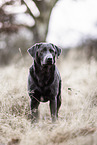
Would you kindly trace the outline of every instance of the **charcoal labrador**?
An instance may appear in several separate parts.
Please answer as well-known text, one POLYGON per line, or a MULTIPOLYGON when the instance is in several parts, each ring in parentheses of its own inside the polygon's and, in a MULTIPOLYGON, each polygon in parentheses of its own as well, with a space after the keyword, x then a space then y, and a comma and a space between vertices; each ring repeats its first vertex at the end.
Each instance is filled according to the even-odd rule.
POLYGON ((50 110, 53 123, 58 117, 58 111, 61 105, 61 78, 58 70, 55 64, 55 60, 57 56, 57 59, 61 52, 61 49, 54 45, 50 43, 36 43, 36 44, 32 46, 32 47, 28 49, 28 52, 34 59, 33 65, 31 66, 29 70, 28 81, 28 92, 31 99, 31 105, 30 103, 31 111, 32 120, 37 120, 38 116, 38 107, 40 103, 41 102, 45 102, 49 101, 50 103, 50 110))

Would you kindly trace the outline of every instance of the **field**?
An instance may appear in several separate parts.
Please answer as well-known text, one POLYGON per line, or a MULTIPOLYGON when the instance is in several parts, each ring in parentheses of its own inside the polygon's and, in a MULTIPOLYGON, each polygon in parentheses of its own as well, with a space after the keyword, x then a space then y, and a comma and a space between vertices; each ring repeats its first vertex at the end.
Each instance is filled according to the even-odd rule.
POLYGON ((97 62, 92 58, 89 62, 84 59, 77 60, 79 59, 74 59, 70 53, 67 58, 60 57, 59 61, 57 63, 62 79, 62 105, 59 112, 59 118, 56 123, 52 124, 50 114, 49 107, 49 103, 41 103, 39 107, 40 114, 40 118, 38 123, 31 124, 30 115, 30 109, 29 105, 30 101, 29 97, 27 93, 27 82, 28 70, 32 62, 31 57, 25 56, 27 57, 22 58, 18 61, 15 61, 8 66, 2 67, 0 69, 0 145, 97 145, 97 62))

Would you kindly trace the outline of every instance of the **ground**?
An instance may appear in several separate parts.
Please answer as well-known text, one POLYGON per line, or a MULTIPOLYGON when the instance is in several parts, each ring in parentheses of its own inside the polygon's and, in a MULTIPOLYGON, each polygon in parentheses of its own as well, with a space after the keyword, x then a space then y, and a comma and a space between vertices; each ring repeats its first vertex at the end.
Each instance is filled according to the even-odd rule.
POLYGON ((71 52, 65 59, 61 56, 57 63, 62 79, 62 104, 59 113, 59 118, 57 122, 53 124, 51 121, 51 119, 49 107, 49 103, 41 103, 39 108, 40 114, 40 118, 38 123, 31 124, 31 121, 29 117, 30 109, 29 105, 30 101, 29 97, 27 93, 27 82, 28 70, 32 62, 31 57, 27 56, 18 61, 13 63, 8 66, 1 67, 0 70, 0 145, 97 145, 97 62, 93 57, 89 62, 83 58, 79 60, 71 56, 71 52))

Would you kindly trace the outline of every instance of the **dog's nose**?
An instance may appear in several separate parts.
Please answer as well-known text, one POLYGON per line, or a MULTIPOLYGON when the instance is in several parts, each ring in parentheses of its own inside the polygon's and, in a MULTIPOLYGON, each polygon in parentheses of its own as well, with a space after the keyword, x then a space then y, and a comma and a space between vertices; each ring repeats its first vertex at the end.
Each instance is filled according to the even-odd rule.
POLYGON ((48 58, 47 60, 51 62, 52 62, 52 58, 48 58))
POLYGON ((47 58, 47 64, 52 64, 52 58, 47 58))

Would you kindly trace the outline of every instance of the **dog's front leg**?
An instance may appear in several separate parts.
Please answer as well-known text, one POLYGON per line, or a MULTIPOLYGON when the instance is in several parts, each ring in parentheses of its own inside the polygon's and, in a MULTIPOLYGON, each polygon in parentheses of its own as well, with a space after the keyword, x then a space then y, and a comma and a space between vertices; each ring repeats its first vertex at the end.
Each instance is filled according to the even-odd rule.
POLYGON ((33 98, 33 100, 32 98, 30 104, 31 112, 31 116, 32 122, 35 122, 36 121, 37 123, 39 115, 38 110, 39 102, 37 100, 33 98))
POLYGON ((55 97, 53 101, 52 99, 50 102, 50 109, 52 120, 52 122, 55 122, 57 119, 57 115, 58 117, 57 112, 57 97, 55 97))

